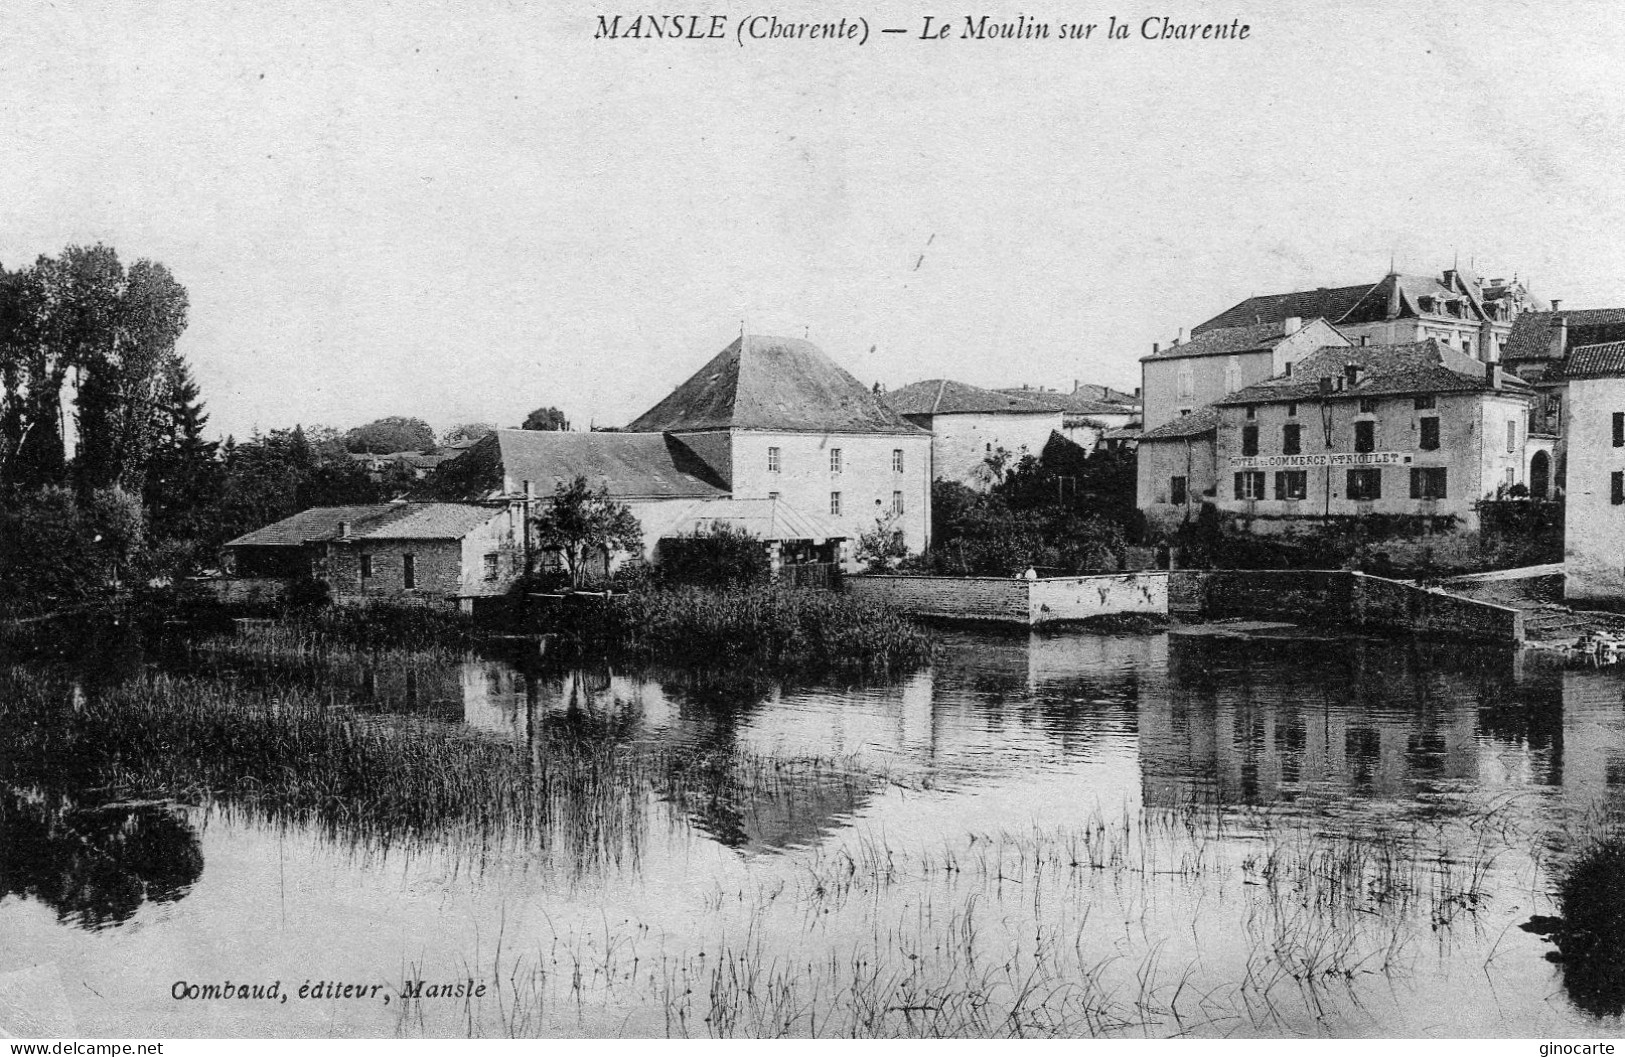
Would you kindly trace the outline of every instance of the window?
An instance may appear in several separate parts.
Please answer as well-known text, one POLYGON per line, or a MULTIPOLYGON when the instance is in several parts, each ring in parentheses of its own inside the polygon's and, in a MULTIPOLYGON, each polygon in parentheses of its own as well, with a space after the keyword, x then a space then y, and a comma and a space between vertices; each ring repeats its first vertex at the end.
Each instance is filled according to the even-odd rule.
POLYGON ((1611 501, 1613 505, 1620 505, 1625 504, 1625 472, 1615 472, 1611 473, 1611 501))
POLYGON ((1300 500, 1307 497, 1307 471, 1303 470, 1276 471, 1274 487, 1276 500, 1300 500))
POLYGON ((1355 451, 1362 453, 1375 451, 1375 422, 1369 421, 1355 421, 1355 451))
POLYGON ((1297 417, 1298 407, 1296 402, 1289 402, 1287 406, 1287 417, 1297 417))
POLYGON ((488 553, 483 556, 483 567, 484 579, 487 581, 495 581, 498 577, 498 555, 494 553, 488 553))
POLYGON ((363 554, 359 558, 359 574, 362 579, 370 579, 373 575, 372 555, 363 554))
POLYGON ((1417 395, 1414 399, 1414 408, 1417 410, 1427 410, 1436 408, 1436 396, 1433 394, 1417 395))
POLYGON ((1250 425, 1242 428, 1242 455, 1247 456, 1253 456, 1258 454, 1258 426, 1250 425))
POLYGON ((1301 426, 1296 423, 1289 423, 1283 426, 1282 435, 1282 453, 1289 455, 1296 455, 1301 453, 1301 426))
POLYGON ((1347 470, 1346 493, 1348 499, 1354 501, 1373 501, 1381 498, 1381 470, 1377 468, 1364 468, 1347 470))
POLYGON ((830 451, 830 473, 842 473, 842 449, 833 447, 830 451))
POLYGON ((1514 468, 1509 466, 1505 471, 1505 485, 1509 488, 1513 486, 1516 482, 1516 472, 1514 468))
POLYGON ((1224 381, 1226 393, 1233 392, 1241 388, 1240 377, 1240 363, 1238 357, 1230 357, 1227 362, 1224 381))
POLYGON ((1437 450, 1440 446, 1440 434, 1439 419, 1435 416, 1429 416, 1419 419, 1419 447, 1423 450, 1437 450))
POLYGON ((1248 420, 1252 420, 1256 418, 1257 407, 1249 405, 1246 409, 1245 416, 1248 420))
POLYGON ((1194 377, 1192 369, 1188 364, 1179 368, 1176 381, 1177 387, 1176 391, 1179 399, 1185 400, 1194 398, 1194 377))
POLYGON ((894 491, 892 494, 892 513, 896 515, 902 515, 904 512, 904 500, 902 491, 894 491))
POLYGON ((1187 477, 1180 475, 1170 477, 1170 487, 1169 491, 1170 501, 1173 505, 1185 505, 1187 501, 1187 477))
POLYGON ((1375 414, 1377 410, 1377 400, 1374 398, 1366 397, 1359 400, 1359 410, 1361 414, 1375 414))
POLYGON ((904 453, 903 449, 894 449, 892 453, 892 469, 894 473, 904 473, 904 453))
POLYGON ((1462 339, 1462 349, 1464 353, 1470 355, 1472 352, 1472 343, 1471 339, 1464 336, 1462 339))
POLYGON ((1507 422, 1507 444, 1506 449, 1508 453, 1512 453, 1516 451, 1517 436, 1518 436, 1517 423, 1514 419, 1507 422))
POLYGON ((1263 471, 1241 471, 1234 474, 1235 499, 1253 500, 1265 498, 1265 475, 1263 471))
POLYGON ((767 451, 767 468, 769 472, 780 472, 781 468, 780 453, 780 447, 769 447, 767 451))
POLYGON ((834 516, 839 516, 841 513, 841 494, 838 490, 830 493, 830 504, 829 513, 834 516))
POLYGON ((1284 363, 1284 377, 1291 378, 1293 371, 1293 364, 1290 360, 1284 363))
POLYGON ((1410 493, 1412 499, 1429 500, 1443 499, 1447 497, 1447 470, 1443 468, 1420 468, 1412 467, 1410 477, 1410 493))
POLYGON ((415 560, 415 554, 403 554, 402 559, 402 567, 403 585, 405 589, 416 589, 417 583, 415 560))

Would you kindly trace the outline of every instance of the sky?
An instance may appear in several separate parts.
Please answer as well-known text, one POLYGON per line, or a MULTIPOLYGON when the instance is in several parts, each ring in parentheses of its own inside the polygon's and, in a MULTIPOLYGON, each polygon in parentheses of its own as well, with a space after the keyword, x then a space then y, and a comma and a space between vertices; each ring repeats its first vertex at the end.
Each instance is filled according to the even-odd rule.
MULTIPOLYGON (((807 336, 866 384, 948 377, 980 386, 1138 384, 1138 357, 1251 294, 1377 281, 1389 269, 1434 273, 1457 262, 1487 277, 1517 276, 1570 307, 1625 305, 1625 111, 1617 85, 1625 27, 1611 3, 1168 3, 1158 6, 1087 2, 976 7, 973 12, 1061 21, 1242 21, 1253 27, 1246 42, 932 40, 874 34, 868 43, 592 40, 597 15, 640 10, 590 4, 412 0, 349 6, 308 0, 51 4, 11 0, 0 44, 0 261, 12 269, 73 244, 108 243, 124 258, 163 261, 190 293, 190 322, 181 342, 220 436, 311 423, 347 428, 386 415, 515 426, 532 407, 559 405, 579 428, 630 422, 740 333, 807 336)), ((916 29, 924 13, 959 20, 967 11, 887 2, 847 9, 790 2, 773 9, 782 18, 847 16, 916 29)), ((763 9, 725 3, 694 10, 740 18, 763 9)))

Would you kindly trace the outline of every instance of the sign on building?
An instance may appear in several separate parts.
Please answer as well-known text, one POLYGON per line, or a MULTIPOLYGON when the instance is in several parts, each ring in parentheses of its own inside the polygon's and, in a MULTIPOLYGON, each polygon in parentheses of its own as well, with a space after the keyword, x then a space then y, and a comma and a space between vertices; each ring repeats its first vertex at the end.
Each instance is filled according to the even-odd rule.
POLYGON ((1230 463, 1233 469, 1291 469, 1321 467, 1374 467, 1408 465, 1412 462, 1412 453, 1395 451, 1376 452, 1337 452, 1293 455, 1245 456, 1231 456, 1230 463))

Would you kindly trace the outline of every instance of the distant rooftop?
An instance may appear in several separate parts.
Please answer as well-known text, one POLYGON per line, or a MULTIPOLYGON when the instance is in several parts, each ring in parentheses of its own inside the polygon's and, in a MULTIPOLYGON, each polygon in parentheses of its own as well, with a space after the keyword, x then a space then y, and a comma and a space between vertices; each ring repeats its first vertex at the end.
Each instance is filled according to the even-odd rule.
POLYGON ((461 456, 442 465, 423 485, 435 498, 465 501, 510 498, 520 493, 528 480, 534 495, 545 498, 580 475, 594 488, 602 486, 616 499, 703 498, 726 494, 726 489, 714 470, 676 437, 658 433, 545 431, 502 429, 487 435, 461 456))
POLYGON ((881 399, 894 411, 901 415, 934 415, 972 413, 1054 414, 1062 410, 1061 405, 1048 394, 1015 394, 1010 392, 984 389, 952 380, 934 379, 914 383, 881 395, 881 399))
POLYGON ((312 508, 231 540, 224 546, 298 546, 308 542, 347 539, 399 540, 404 539, 446 540, 458 539, 503 511, 492 507, 450 503, 385 503, 368 505, 312 508))

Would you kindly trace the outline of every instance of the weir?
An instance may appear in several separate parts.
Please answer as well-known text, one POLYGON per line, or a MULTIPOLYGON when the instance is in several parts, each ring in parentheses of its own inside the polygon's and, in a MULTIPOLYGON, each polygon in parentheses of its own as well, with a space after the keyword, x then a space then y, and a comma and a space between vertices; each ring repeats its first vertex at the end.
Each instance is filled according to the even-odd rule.
POLYGON ((860 597, 885 601, 908 613, 933 618, 1032 627, 1063 625, 1100 617, 1133 614, 1172 616, 1193 620, 1230 618, 1283 620, 1480 641, 1520 643, 1525 639, 1524 614, 1518 609, 1348 570, 1175 570, 1027 579, 972 577, 860 575, 845 577, 842 589, 860 597))

